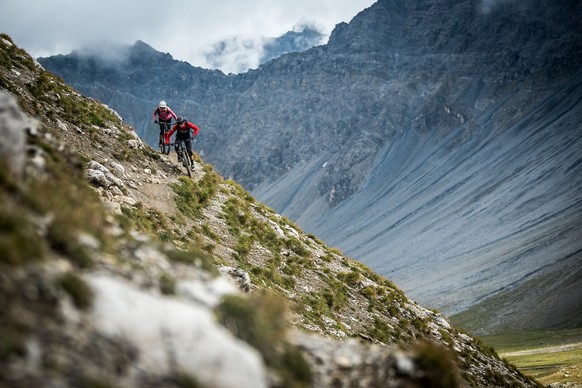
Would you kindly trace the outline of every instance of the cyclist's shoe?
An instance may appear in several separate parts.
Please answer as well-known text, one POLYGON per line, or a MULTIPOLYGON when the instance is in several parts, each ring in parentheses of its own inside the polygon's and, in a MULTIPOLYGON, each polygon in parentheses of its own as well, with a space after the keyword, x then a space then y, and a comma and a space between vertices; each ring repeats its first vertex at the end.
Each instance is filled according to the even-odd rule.
POLYGON ((180 154, 178 154, 177 157, 178 162, 181 162, 182 160, 182 155, 180 154))

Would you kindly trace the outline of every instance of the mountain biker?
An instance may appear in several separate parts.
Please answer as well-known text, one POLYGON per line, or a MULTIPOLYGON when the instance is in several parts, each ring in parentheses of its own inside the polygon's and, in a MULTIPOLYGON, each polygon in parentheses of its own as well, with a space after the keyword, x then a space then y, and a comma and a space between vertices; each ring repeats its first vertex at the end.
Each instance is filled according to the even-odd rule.
POLYGON ((164 128, 165 126, 169 127, 173 118, 177 121, 177 116, 168 106, 165 100, 161 100, 157 108, 154 110, 153 115, 154 123, 159 123, 160 127, 159 144, 157 145, 162 145, 164 134, 164 128))
POLYGON ((169 143, 170 138, 174 132, 176 132, 175 145, 175 149, 178 154, 179 146, 179 141, 184 140, 186 144, 186 148, 192 162, 193 162, 192 144, 191 140, 190 131, 193 130, 193 137, 196 137, 199 131, 198 127, 181 116, 179 116, 171 130, 166 134, 165 140, 165 144, 169 143))

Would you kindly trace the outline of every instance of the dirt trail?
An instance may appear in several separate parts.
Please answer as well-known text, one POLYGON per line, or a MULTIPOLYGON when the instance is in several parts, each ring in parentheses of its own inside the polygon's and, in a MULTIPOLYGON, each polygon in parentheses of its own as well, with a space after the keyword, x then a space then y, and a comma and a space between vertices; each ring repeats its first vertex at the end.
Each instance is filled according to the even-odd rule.
POLYGON ((576 343, 538 348, 524 350, 504 353, 500 353, 500 357, 507 357, 528 355, 548 353, 553 353, 571 350, 576 349, 580 349, 582 352, 582 342, 576 343))
MULTIPOLYGON (((174 199, 176 195, 170 184, 178 182, 179 177, 183 176, 187 176, 184 168, 178 164, 176 155, 173 151, 170 155, 165 155, 161 156, 162 160, 151 166, 152 167, 163 171, 164 177, 157 176, 150 179, 142 179, 139 183, 139 187, 130 189, 133 198, 147 206, 158 210, 160 213, 168 215, 176 214, 178 210, 174 199)), ((202 167, 196 162, 192 174, 192 179, 197 181, 203 174, 202 167)))

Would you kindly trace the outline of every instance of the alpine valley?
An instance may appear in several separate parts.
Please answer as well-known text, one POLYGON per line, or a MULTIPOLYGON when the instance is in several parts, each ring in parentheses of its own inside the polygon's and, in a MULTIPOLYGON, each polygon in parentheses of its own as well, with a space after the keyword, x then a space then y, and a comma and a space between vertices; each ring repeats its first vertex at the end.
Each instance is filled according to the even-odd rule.
POLYGON ((84 51, 38 59, 42 65, 81 92, 113 107, 144 141, 153 145, 157 140, 151 114, 159 100, 165 99, 178 115, 184 115, 202 129, 194 149, 224 177, 233 178, 259 199, 321 239, 388 278, 421 304, 440 310, 476 334, 490 334, 508 329, 573 328, 582 326, 582 5, 579 1, 380 0, 347 23, 338 24, 326 44, 300 52, 285 54, 243 74, 230 74, 194 67, 139 41, 131 46, 119 46, 115 61, 84 51))

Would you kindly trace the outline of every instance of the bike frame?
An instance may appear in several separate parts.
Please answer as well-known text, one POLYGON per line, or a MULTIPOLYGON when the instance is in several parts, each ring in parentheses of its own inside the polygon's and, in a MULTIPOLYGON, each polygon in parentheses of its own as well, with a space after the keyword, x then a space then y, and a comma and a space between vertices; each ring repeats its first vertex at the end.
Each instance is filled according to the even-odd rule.
POLYGON ((186 170, 189 177, 191 177, 191 170, 193 166, 192 166, 190 158, 185 142, 188 140, 193 141, 192 137, 191 139, 178 140, 173 143, 168 143, 168 147, 174 146, 174 145, 178 144, 179 146, 177 153, 182 155, 182 160, 181 162, 183 166, 186 170))

